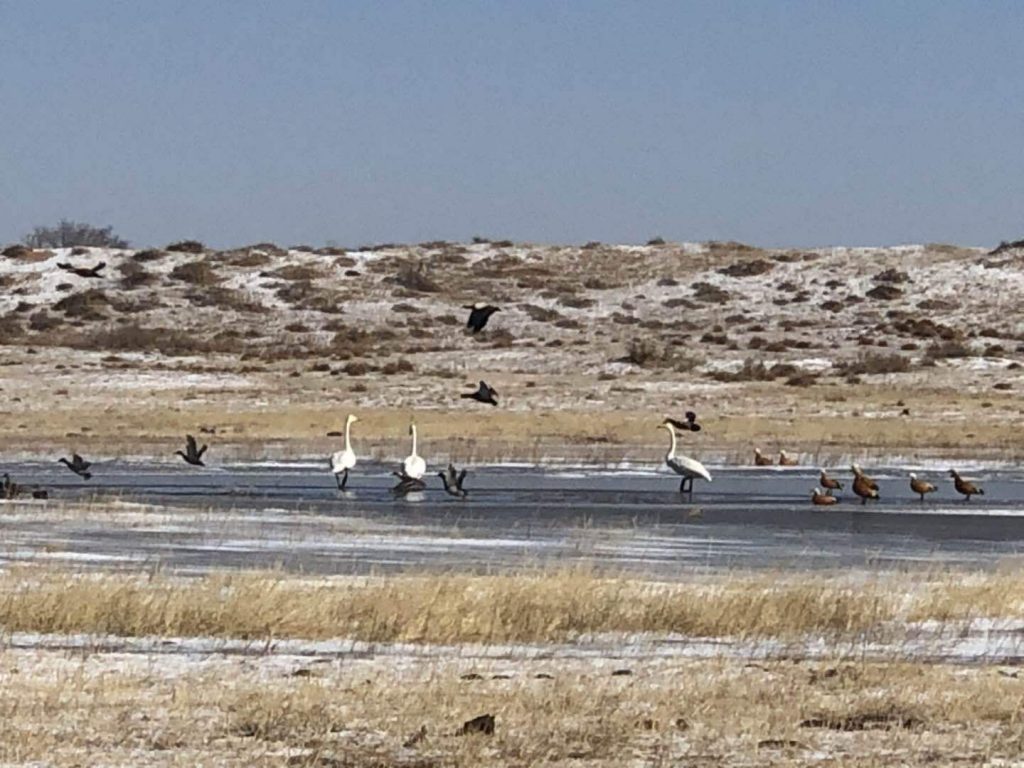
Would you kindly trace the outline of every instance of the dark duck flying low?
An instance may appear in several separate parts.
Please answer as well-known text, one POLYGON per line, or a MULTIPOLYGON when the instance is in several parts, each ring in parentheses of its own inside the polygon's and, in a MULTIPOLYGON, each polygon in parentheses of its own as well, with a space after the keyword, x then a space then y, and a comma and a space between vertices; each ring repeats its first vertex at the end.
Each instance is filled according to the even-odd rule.
POLYGON ((495 312, 500 311, 499 307, 489 305, 483 302, 477 302, 471 305, 464 305, 463 308, 471 310, 466 326, 472 333, 476 333, 482 330, 486 326, 489 319, 495 312))
POLYGON ((498 403, 496 398, 498 394, 496 390, 481 380, 477 390, 471 393, 462 393, 459 398, 467 399, 471 399, 485 404, 489 404, 497 407, 498 403))
POLYGON ((442 480, 445 492, 452 496, 465 499, 468 494, 463 485, 467 472, 465 468, 458 472, 453 464, 449 463, 446 471, 437 473, 442 480))
POLYGON ((84 278, 99 278, 103 277, 100 273, 106 266, 105 262, 101 262, 90 268, 80 267, 76 267, 68 263, 57 263, 58 268, 84 278))
POLYGON ((663 423, 671 424, 674 428, 680 431, 686 431, 697 432, 702 429, 701 425, 696 422, 697 416, 695 412, 691 411, 686 411, 684 415, 685 420, 681 421, 670 417, 666 417, 663 423))
POLYGON ((392 474, 399 478, 399 482, 392 488, 392 493, 397 496, 404 496, 412 492, 423 491, 426 487, 425 481, 419 478, 411 477, 403 472, 393 471, 392 474))
POLYGON ((73 453, 71 460, 62 457, 57 461, 64 464, 68 469, 86 480, 90 479, 93 475, 87 470, 92 466, 91 462, 86 461, 78 453, 73 453))
POLYGON ((177 450, 175 455, 180 455, 187 463, 197 466, 205 466, 202 457, 208 447, 205 443, 201 448, 197 448, 196 439, 191 435, 186 435, 186 447, 185 451, 177 450))

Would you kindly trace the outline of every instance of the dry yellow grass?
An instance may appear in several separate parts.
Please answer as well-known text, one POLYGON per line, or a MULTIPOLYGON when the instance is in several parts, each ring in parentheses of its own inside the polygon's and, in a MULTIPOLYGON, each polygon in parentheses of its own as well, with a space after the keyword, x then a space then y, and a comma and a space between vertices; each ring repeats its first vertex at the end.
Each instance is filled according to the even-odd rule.
POLYGON ((114 574, 80 575, 58 573, 8 574, 0 578, 0 626, 9 631, 111 634, 125 636, 171 635, 252 638, 289 637, 312 639, 342 637, 381 642, 454 643, 559 642, 587 633, 672 633, 712 637, 795 637, 811 632, 847 639, 875 629, 894 616, 895 600, 873 586, 852 586, 836 580, 813 580, 809 584, 792 577, 745 577, 701 584, 670 584, 600 576, 583 569, 519 575, 476 576, 459 574, 335 580, 316 582, 276 573, 217 574, 194 580, 114 574))
POLYGON ((323 663, 269 656, 246 659, 217 656, 192 659, 0 650, 0 759, 7 763, 43 761, 48 765, 246 765, 341 766, 720 765, 883 765, 979 764, 1017 757, 1022 745, 1020 681, 985 668, 855 662, 781 662, 628 660, 468 660, 322 659, 323 663), (459 736, 460 724, 484 712, 496 716, 494 736, 459 736), (629 676, 610 674, 625 666, 629 676))
POLYGON ((113 573, 83 574, 27 569, 0 575, 0 626, 9 631, 106 634, 124 636, 207 636, 251 639, 282 638, 322 639, 342 637, 375 642, 468 643, 562 642, 593 633, 640 633, 751 639, 822 636, 853 643, 869 638, 882 639, 904 621, 1024 617, 1024 580, 1017 574, 955 575, 888 575, 856 582, 844 577, 799 574, 723 575, 685 583, 650 582, 634 577, 611 577, 580 569, 493 575, 442 574, 309 580, 277 572, 218 573, 195 579, 113 573))
MULTIPOLYGON (((404 454, 408 422, 414 417, 421 431, 421 452, 429 458, 449 456, 459 461, 538 461, 561 457, 600 462, 660 460, 665 450, 658 424, 669 411, 621 406, 597 410, 494 410, 385 408, 360 406, 358 396, 301 389, 274 394, 275 406, 269 409, 258 392, 217 394, 191 400, 178 390, 149 393, 146 397, 82 410, 81 401, 88 393, 53 398, 36 392, 19 417, 1 420, 0 435, 8 449, 42 453, 64 450, 69 442, 93 455, 147 455, 169 457, 186 432, 196 432, 201 425, 215 426, 218 434, 208 437, 213 461, 321 455, 337 446, 338 439, 325 437, 328 431, 342 429, 347 411, 361 416, 352 438, 359 455, 387 461, 404 454)), ((1001 407, 981 410, 978 399, 952 393, 945 395, 852 387, 846 403, 824 404, 818 395, 773 391, 761 384, 733 392, 714 406, 691 405, 701 410, 704 429, 688 449, 702 455, 714 452, 740 464, 748 464, 754 445, 770 452, 783 448, 812 464, 844 456, 969 455, 973 458, 1012 459, 1024 454, 1020 432, 1006 413, 1019 410, 1015 398, 987 396, 1001 407), (914 403, 919 415, 908 420, 893 405, 899 395, 914 403), (876 412, 869 418, 854 415, 862 410, 876 412), (758 406, 768 414, 749 417, 758 406)), ((562 382, 564 388, 579 389, 581 382, 562 382)))
POLYGON ((572 570, 494 576, 434 575, 313 580, 283 573, 218 574, 191 580, 162 574, 74 573, 26 567, 0 574, 0 625, 7 632, 230 637, 258 640, 259 655, 185 654, 158 643, 147 653, 126 653, 86 643, 81 653, 0 646, 0 762, 15 763, 140 765, 451 766, 748 764, 928 765, 1012 758, 1024 747, 1024 689, 1016 675, 988 667, 873 660, 842 650, 908 619, 1024 616, 1024 582, 1018 574, 892 574, 870 578, 816 574, 720 575, 674 585, 572 570), (782 639, 821 635, 830 639, 836 657, 820 661, 671 658, 608 645, 607 656, 574 657, 571 653, 482 655, 467 643, 558 642, 597 632, 623 635, 639 632, 782 639), (303 657, 264 640, 343 637, 451 645, 447 651, 381 646, 372 654, 318 651, 303 657), (494 736, 459 736, 460 723, 485 712, 497 716, 494 736))

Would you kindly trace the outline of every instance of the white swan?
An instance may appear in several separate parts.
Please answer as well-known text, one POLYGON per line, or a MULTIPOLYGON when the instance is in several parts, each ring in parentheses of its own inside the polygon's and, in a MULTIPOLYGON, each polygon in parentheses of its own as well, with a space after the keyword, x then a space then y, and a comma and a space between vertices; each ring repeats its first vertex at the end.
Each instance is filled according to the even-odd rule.
POLYGON ((349 414, 346 420, 344 449, 331 454, 331 469, 335 476, 338 489, 345 490, 349 472, 356 464, 356 456, 350 445, 350 429, 352 424, 359 420, 355 415, 349 414))
POLYGON ((669 432, 671 441, 670 448, 665 457, 665 464, 677 474, 682 476, 679 492, 692 493, 693 478, 699 477, 709 482, 712 480, 711 475, 703 465, 694 459, 684 456, 676 456, 676 438, 674 430, 671 424, 666 423, 661 425, 669 432))
POLYGON ((417 454, 417 433, 415 424, 410 424, 410 433, 412 437, 412 446, 410 455, 403 462, 403 472, 405 477, 418 480, 423 478, 426 471, 426 464, 423 458, 417 454))

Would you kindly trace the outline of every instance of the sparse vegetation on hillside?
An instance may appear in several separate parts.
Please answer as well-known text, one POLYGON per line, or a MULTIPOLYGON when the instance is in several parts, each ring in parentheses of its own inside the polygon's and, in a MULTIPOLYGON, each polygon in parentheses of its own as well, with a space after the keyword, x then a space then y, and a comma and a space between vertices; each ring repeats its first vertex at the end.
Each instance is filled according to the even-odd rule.
POLYGON ((128 241, 114 234, 112 226, 98 227, 86 223, 63 219, 55 226, 37 226, 24 239, 24 243, 31 248, 65 248, 80 246, 123 249, 129 247, 128 241))

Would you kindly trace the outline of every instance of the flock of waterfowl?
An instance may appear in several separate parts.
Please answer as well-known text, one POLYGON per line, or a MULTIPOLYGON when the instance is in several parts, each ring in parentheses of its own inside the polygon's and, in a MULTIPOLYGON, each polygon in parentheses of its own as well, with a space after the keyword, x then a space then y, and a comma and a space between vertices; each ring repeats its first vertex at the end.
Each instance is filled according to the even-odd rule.
MULTIPOLYGON (((820 473, 819 486, 813 489, 811 497, 813 504, 823 506, 835 505, 839 500, 833 493, 844 488, 838 480, 828 475, 823 468, 820 473)), ((880 498, 880 493, 878 483, 866 475, 858 464, 853 464, 851 468, 854 476, 852 484, 852 491, 861 498, 861 503, 866 504, 868 500, 876 500, 880 498)), ((984 490, 974 482, 963 478, 956 470, 950 468, 949 473, 953 480, 955 490, 965 497, 964 501, 969 501, 972 495, 984 495, 984 490)), ((935 492, 937 488, 934 484, 919 477, 913 472, 909 473, 910 489, 924 501, 927 494, 935 492)))
MULTIPOLYGON (((687 411, 682 420, 666 417, 660 425, 669 432, 670 445, 665 457, 665 465, 681 478, 679 492, 692 495, 694 480, 699 478, 711 483, 711 473, 697 460, 677 453, 677 432, 698 432, 702 429, 694 411, 687 411)), ((398 471, 392 472, 399 480, 392 490, 397 496, 426 489, 427 462, 417 453, 417 429, 415 423, 410 423, 411 450, 398 471)), ((353 414, 348 414, 345 424, 343 449, 330 455, 330 467, 339 490, 346 491, 350 471, 357 465, 357 457, 351 445, 351 427, 359 419, 353 414)), ((843 489, 843 484, 821 469, 818 486, 813 489, 810 499, 815 506, 831 506, 840 502, 836 492, 843 489)), ((864 473, 858 464, 853 464, 852 490, 864 503, 881 498, 878 484, 864 473)), ((467 469, 458 470, 450 462, 446 470, 437 473, 447 494, 464 499, 468 494, 464 487, 467 469)), ((466 325, 468 331, 475 334, 481 331, 500 308, 481 302, 463 307, 470 310, 466 325)), ((29 487, 16 483, 5 473, 0 484, 0 498, 13 499, 30 492, 33 498, 47 498, 47 491, 36 486, 29 487)), ((196 439, 188 434, 184 450, 174 452, 188 464, 201 467, 205 466, 202 459, 208 445, 198 446, 196 439)), ((459 396, 496 407, 498 392, 481 379, 476 390, 459 396)), ((969 500, 972 495, 983 495, 985 491, 975 483, 962 477, 956 470, 949 469, 956 491, 969 500)), ((90 463, 74 452, 71 459, 59 459, 69 470, 86 480, 91 478, 90 463)), ((935 485, 910 473, 910 489, 923 501, 927 494, 937 490, 935 485)), ((101 262, 90 268, 81 268, 61 263, 60 268, 83 277, 96 278, 106 265, 101 262)), ((754 448, 754 466, 772 466, 775 460, 754 448)), ((780 450, 778 461, 779 466, 798 466, 798 459, 780 450)))

